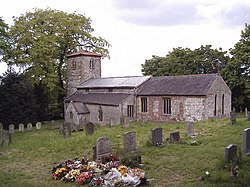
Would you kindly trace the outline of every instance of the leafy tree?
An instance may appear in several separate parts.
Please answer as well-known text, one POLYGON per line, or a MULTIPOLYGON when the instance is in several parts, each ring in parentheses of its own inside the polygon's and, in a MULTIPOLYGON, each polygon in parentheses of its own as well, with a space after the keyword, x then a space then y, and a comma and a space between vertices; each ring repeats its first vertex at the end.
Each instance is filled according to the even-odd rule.
POLYGON ((91 20, 83 15, 74 13, 67 13, 60 11, 48 9, 43 10, 41 9, 35 9, 34 12, 29 12, 14 19, 14 25, 10 27, 9 36, 10 34, 10 43, 11 51, 7 51, 4 56, 7 63, 10 64, 15 64, 20 67, 24 67, 26 76, 35 84, 40 85, 44 85, 48 94, 50 95, 50 102, 60 103, 62 109, 65 86, 66 78, 65 73, 66 71, 65 56, 75 51, 78 46, 84 49, 102 54, 104 57, 109 56, 109 52, 107 48, 111 45, 104 39, 100 37, 96 37, 91 34, 94 30, 91 26, 91 20))
MULTIPOLYGON (((7 44, 8 38, 8 26, 0 16, 0 55, 2 55, 4 50, 5 51, 6 51, 8 46, 7 44)), ((1 57, 0 59, 1 61, 1 57)))
POLYGON ((188 48, 173 48, 173 51, 168 54, 164 57, 153 56, 151 60, 146 60, 145 64, 142 64, 142 71, 144 75, 162 76, 173 75, 197 74, 203 74, 220 72, 220 71, 226 64, 229 58, 226 54, 226 52, 223 52, 221 48, 219 50, 211 48, 211 45, 206 45, 194 50, 194 51, 188 48))
POLYGON ((0 118, 2 123, 4 124, 5 128, 10 124, 12 123, 16 125, 19 123, 25 123, 32 122, 36 121, 36 111, 37 107, 33 93, 33 86, 26 78, 24 74, 19 74, 9 67, 9 68, 4 76, 1 80, 0 87, 0 96, 1 100, 0 105, 0 118))
POLYGON ((250 25, 245 24, 245 28, 241 33, 241 39, 233 46, 235 47, 230 50, 230 53, 232 56, 229 62, 225 68, 222 73, 226 80, 233 93, 233 104, 239 111, 240 107, 246 107, 250 108, 250 25))

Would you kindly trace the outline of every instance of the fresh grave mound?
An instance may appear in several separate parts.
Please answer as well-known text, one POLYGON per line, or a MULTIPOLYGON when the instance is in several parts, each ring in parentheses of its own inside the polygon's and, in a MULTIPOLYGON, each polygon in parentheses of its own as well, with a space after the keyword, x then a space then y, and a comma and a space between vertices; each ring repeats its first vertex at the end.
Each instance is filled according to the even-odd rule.
POLYGON ((94 161, 90 161, 84 158, 80 159, 68 160, 58 164, 57 166, 53 167, 52 171, 52 175, 53 179, 59 180, 67 182, 73 182, 77 184, 89 184, 90 186, 125 187, 129 186, 134 187, 140 185, 144 185, 148 183, 148 181, 145 177, 145 173, 142 169, 138 168, 131 168, 127 166, 121 164, 117 158, 113 157, 109 162, 105 163, 98 162, 94 161))

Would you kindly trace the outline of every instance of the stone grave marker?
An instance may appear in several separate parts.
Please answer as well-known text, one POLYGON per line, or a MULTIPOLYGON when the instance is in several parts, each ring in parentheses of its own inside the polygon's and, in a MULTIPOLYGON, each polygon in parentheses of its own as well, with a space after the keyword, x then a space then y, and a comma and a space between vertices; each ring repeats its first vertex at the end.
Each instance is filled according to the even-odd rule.
POLYGON ((129 118, 127 116, 123 116, 123 127, 128 128, 129 126, 129 118))
POLYGON ((24 124, 20 123, 22 124, 19 124, 18 128, 19 132, 23 132, 24 130, 24 124))
POLYGON ((163 143, 162 138, 162 128, 154 128, 151 130, 152 139, 151 139, 153 147, 154 146, 159 146, 163 143))
POLYGON ((234 159, 237 155, 237 145, 231 144, 229 144, 225 149, 225 161, 228 163, 234 159))
POLYGON ((245 113, 247 119, 248 117, 248 110, 246 106, 245 108, 245 113))
POLYGON ((116 125, 115 120, 115 118, 110 118, 110 125, 111 127, 116 125))
POLYGON ((88 122, 85 127, 86 135, 90 135, 94 134, 94 124, 92 122, 88 122))
POLYGON ((65 138, 71 135, 72 129, 71 131, 71 126, 69 122, 65 122, 63 126, 63 134, 65 138))
POLYGON ((247 116, 247 120, 250 121, 250 111, 249 111, 247 116))
POLYGON ((243 152, 248 155, 250 155, 250 128, 246 128, 245 130, 244 128, 243 135, 243 152))
POLYGON ((62 123, 59 127, 59 134, 63 134, 64 130, 64 127, 62 123))
POLYGON ((105 137, 100 137, 97 139, 96 146, 96 156, 97 160, 101 160, 101 161, 106 157, 110 156, 111 152, 110 145, 110 141, 108 137, 104 136, 105 137))
POLYGON ((32 124, 33 123, 28 123, 27 126, 27 131, 31 131, 33 127, 32 124))
POLYGON ((130 152, 132 152, 136 150, 136 132, 134 131, 129 131, 131 132, 126 132, 124 135, 124 151, 125 153, 130 152))
POLYGON ((3 125, 4 124, 0 123, 0 131, 3 130, 3 125))
POLYGON ((180 133, 178 132, 172 132, 174 133, 170 133, 170 142, 173 143, 181 141, 180 140, 180 133))
POLYGON ((8 132, 10 131, 5 131, 4 129, 3 134, 3 145, 8 145, 12 142, 11 137, 12 139, 12 133, 8 132))
POLYGON ((36 130, 41 129, 41 122, 37 122, 36 125, 36 129, 38 129, 36 130))
POLYGON ((230 114, 230 123, 231 125, 235 125, 236 123, 236 112, 235 111, 231 111, 230 114))
POLYGON ((15 130, 15 126, 12 124, 10 124, 9 127, 9 133, 12 134, 13 134, 15 130))
POLYGON ((190 138, 190 136, 195 136, 194 127, 194 123, 192 121, 188 121, 190 122, 187 122, 187 134, 190 138))

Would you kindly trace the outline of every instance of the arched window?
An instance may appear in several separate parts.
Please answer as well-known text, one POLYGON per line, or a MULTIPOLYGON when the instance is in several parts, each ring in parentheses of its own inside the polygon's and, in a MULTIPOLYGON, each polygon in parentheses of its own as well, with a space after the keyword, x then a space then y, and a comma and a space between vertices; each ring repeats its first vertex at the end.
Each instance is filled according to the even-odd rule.
POLYGON ((215 95, 214 102, 214 116, 218 115, 217 114, 217 95, 215 95))
POLYGON ((98 111, 99 115, 99 121, 103 121, 103 114, 102 107, 100 106, 98 111))
POLYGON ((89 68, 92 69, 94 69, 94 62, 93 64, 94 61, 92 57, 90 60, 89 68))
POLYGON ((222 96, 222 101, 221 105, 222 109, 222 115, 224 115, 224 93, 222 96))

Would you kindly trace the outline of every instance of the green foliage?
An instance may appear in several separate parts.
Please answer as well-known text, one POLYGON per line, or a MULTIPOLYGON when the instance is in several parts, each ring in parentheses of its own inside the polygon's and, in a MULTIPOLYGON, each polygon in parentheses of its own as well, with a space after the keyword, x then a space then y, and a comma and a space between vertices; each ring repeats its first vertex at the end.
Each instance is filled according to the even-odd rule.
POLYGON ((224 70, 223 71, 223 76, 224 76, 227 83, 231 89, 233 93, 233 105, 239 110, 240 107, 244 108, 245 107, 250 107, 250 25, 246 25, 244 30, 241 33, 241 39, 235 45, 233 49, 231 49, 230 53, 232 56, 228 64, 224 70))
POLYGON ((153 56, 151 60, 146 60, 145 64, 142 64, 142 71, 144 75, 163 76, 179 75, 194 74, 199 74, 216 73, 220 72, 222 68, 226 65, 229 58, 226 54, 226 52, 223 52, 221 48, 219 49, 212 49, 210 45, 206 45, 194 50, 187 48, 173 48, 173 51, 168 54, 164 57, 153 56))
POLYGON ((8 26, 0 16, 0 55, 2 55, 4 50, 5 51, 6 51, 8 46, 7 41, 8 43, 8 26))
POLYGON ((1 100, 0 109, 0 118, 2 123, 4 124, 5 128, 11 123, 15 124, 32 122, 36 121, 36 113, 37 109, 36 102, 35 98, 33 94, 33 85, 26 79, 25 75, 21 74, 17 74, 14 70, 11 69, 10 68, 4 78, 2 78, 0 86, 0 96, 1 100))

